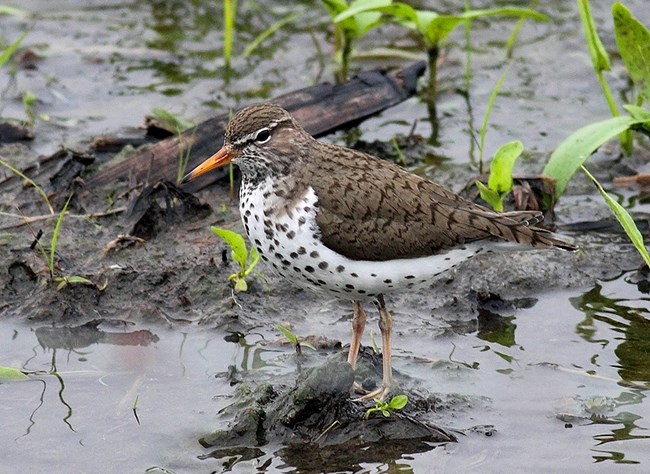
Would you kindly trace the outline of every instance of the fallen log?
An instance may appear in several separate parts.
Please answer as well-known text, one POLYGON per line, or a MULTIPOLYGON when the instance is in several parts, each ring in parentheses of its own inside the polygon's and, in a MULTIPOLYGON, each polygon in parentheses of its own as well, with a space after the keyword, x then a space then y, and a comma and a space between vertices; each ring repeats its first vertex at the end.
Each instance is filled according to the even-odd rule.
MULTIPOLYGON (((419 61, 394 72, 372 71, 361 73, 350 81, 342 85, 320 84, 274 98, 272 101, 290 111, 310 134, 318 136, 355 123, 405 100, 415 93, 417 79, 424 72, 425 64, 419 61)), ((86 180, 86 189, 91 190, 110 184, 122 179, 134 178, 139 182, 151 183, 162 179, 175 180, 177 173, 181 148, 185 150, 191 147, 187 170, 191 169, 212 154, 222 145, 224 132, 229 116, 225 114, 207 120, 177 137, 171 137, 146 148, 137 151, 128 158, 100 171, 86 180)), ((189 191, 197 191, 223 177, 223 173, 209 173, 183 187, 189 191)))

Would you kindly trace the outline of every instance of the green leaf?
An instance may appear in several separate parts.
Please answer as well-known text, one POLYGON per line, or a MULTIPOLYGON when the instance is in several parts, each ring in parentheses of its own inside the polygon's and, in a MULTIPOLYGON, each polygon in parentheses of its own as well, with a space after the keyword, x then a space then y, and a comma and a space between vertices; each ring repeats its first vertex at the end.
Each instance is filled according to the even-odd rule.
POLYGON ((29 32, 26 32, 15 41, 6 49, 0 54, 0 68, 7 62, 17 49, 20 44, 29 32))
POLYGON ((597 187, 600 193, 625 231, 635 247, 645 261, 646 265, 650 267, 650 255, 644 243, 642 235, 628 211, 615 200, 604 190, 600 184, 589 172, 583 165, 581 168, 594 183, 597 187))
POLYGON ((633 125, 644 122, 645 121, 628 116, 620 116, 587 125, 577 130, 561 143, 553 153, 544 169, 543 174, 556 180, 556 198, 560 197, 564 192, 572 176, 591 154, 599 147, 633 125))
POLYGON ((343 0, 322 0, 323 5, 330 15, 334 21, 335 17, 340 13, 345 11, 348 7, 347 1, 343 0))
POLYGON ((608 72, 611 68, 608 55, 598 35, 593 17, 590 10, 589 0, 578 0, 579 11, 584 30, 585 38, 590 54, 594 69, 597 73, 604 70, 608 72))
POLYGON ((525 8, 504 7, 504 8, 487 9, 479 10, 469 10, 456 15, 438 15, 426 24, 420 24, 419 29, 424 35, 429 44, 434 45, 440 44, 457 26, 466 20, 489 16, 513 16, 532 19, 539 21, 547 21, 548 17, 537 11, 525 8))
POLYGON ((236 283, 234 288, 235 292, 246 292, 248 288, 248 285, 244 278, 240 278, 235 275, 235 279, 236 283))
POLYGON ((340 23, 347 19, 352 18, 360 14, 366 13, 387 7, 391 5, 392 0, 356 0, 347 7, 338 13, 333 20, 336 23, 340 23))
POLYGON ((26 374, 19 370, 11 367, 0 366, 0 383, 5 382, 18 381, 23 380, 27 380, 28 378, 26 374))
POLYGON ((298 344, 298 340, 296 335, 291 331, 285 327, 279 324, 275 324, 275 328, 280 332, 288 339, 291 344, 296 345, 298 344))
POLYGON ((392 410, 400 410, 405 407, 408 402, 408 398, 407 396, 402 394, 403 395, 397 395, 392 398, 388 404, 388 408, 392 410))
POLYGON ((476 181, 475 183, 479 190, 481 198, 485 201, 495 210, 499 212, 503 212, 503 205, 502 198, 496 191, 489 188, 480 181, 476 181))
POLYGON ((490 174, 488 182, 488 187, 501 195, 509 193, 512 189, 513 184, 512 173, 515 162, 523 151, 523 144, 519 141, 514 141, 503 145, 497 150, 491 164, 490 170, 490 174))
POLYGON ((23 10, 21 10, 17 8, 6 5, 0 5, 0 15, 13 16, 27 16, 27 13, 23 10))
POLYGON ((265 30, 254 39, 248 46, 243 53, 243 57, 249 57, 259 46, 262 42, 272 35, 278 30, 288 23, 292 21, 303 14, 300 10, 299 12, 295 12, 288 15, 278 21, 265 30))
POLYGON ((71 193, 66 202, 57 219, 51 240, 50 254, 48 264, 48 268, 51 277, 54 271, 54 263, 58 238, 60 231, 61 226, 70 201, 74 193, 71 193))
POLYGON ((612 10, 617 46, 622 59, 632 80, 638 88, 641 96, 646 103, 650 103, 650 31, 632 15, 628 9, 618 2, 613 5, 612 10))
POLYGON ((212 226, 211 230, 216 234, 225 240, 232 250, 233 259, 239 264, 242 269, 245 269, 247 265, 248 253, 244 238, 238 233, 225 229, 212 226))
POLYGON ((156 107, 152 109, 152 113, 169 127, 173 129, 176 129, 179 133, 187 129, 194 127, 194 125, 192 122, 161 108, 156 107))

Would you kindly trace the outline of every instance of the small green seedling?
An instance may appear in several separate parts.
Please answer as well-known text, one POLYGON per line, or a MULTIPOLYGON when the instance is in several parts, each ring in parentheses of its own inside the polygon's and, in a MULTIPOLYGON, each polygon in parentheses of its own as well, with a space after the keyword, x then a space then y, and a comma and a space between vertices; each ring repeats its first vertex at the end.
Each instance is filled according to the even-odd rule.
POLYGON ((501 146, 495 154, 490 167, 490 173, 487 187, 481 181, 476 181, 476 184, 479 189, 481 197, 496 211, 503 212, 503 199, 511 192, 513 185, 512 171, 516 160, 520 156, 523 151, 523 144, 519 141, 514 141, 501 146))
POLYGON ((194 136, 196 129, 196 125, 192 122, 161 108, 154 108, 152 111, 155 116, 171 129, 175 130, 178 141, 179 153, 179 163, 177 171, 177 175, 176 184, 180 183, 184 176, 191 153, 192 146, 194 141, 194 136), (183 135, 184 131, 194 127, 194 131, 188 140, 183 135))
POLYGON ((376 398, 374 400, 376 406, 367 410, 365 414, 365 418, 368 419, 372 413, 376 412, 380 412, 384 417, 389 417, 392 411, 400 410, 404 408, 408 402, 408 396, 401 394, 403 395, 397 395, 392 398, 389 403, 376 398))
POLYGON ((238 233, 225 229, 212 226, 211 229, 217 235, 224 239, 231 249, 232 258, 238 263, 240 267, 239 271, 230 275, 229 279, 235 282, 235 292, 245 292, 248 288, 245 278, 250 275, 260 259, 260 255, 255 247, 251 247, 250 252, 247 248, 244 238, 238 233))
POLYGON ((8 169, 29 183, 33 187, 35 188, 38 193, 42 196, 51 214, 55 214, 54 210, 44 189, 40 186, 34 181, 12 166, 4 161, 0 159, 0 164, 8 169))
POLYGON ((275 328, 282 333, 295 348, 296 352, 298 356, 302 355, 302 346, 307 347, 313 350, 316 350, 314 346, 309 343, 305 342, 300 342, 295 334, 289 329, 279 324, 275 324, 275 328))
POLYGON ((15 52, 28 33, 26 32, 22 35, 7 48, 0 53, 0 67, 2 67, 8 62, 11 57, 15 52))

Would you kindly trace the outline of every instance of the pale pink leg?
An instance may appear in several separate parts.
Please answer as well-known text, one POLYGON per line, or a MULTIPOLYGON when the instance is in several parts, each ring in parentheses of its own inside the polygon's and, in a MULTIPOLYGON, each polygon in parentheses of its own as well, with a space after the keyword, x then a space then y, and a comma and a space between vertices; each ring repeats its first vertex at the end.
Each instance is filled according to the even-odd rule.
POLYGON ((352 370, 356 368, 357 357, 359 351, 361 338, 365 329, 366 319, 366 314, 362 306, 362 302, 357 300, 358 301, 354 301, 354 314, 352 324, 353 331, 348 358, 348 361, 352 367, 352 370))

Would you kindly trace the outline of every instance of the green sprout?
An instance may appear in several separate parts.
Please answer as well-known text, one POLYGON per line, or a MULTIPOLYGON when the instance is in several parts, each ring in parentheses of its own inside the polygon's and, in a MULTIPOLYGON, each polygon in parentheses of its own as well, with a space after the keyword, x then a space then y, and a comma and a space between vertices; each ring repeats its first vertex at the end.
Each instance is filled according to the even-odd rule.
POLYGON ((23 173, 6 162, 0 159, 0 165, 4 166, 15 174, 23 179, 29 183, 43 198, 51 214, 54 214, 54 210, 44 189, 40 186, 34 181, 30 178, 23 174, 23 173))
POLYGON ((27 125, 33 125, 36 120, 36 114, 34 111, 34 106, 37 102, 37 97, 33 92, 29 91, 25 91, 23 94, 22 99, 23 108, 27 117, 27 125))
POLYGON ((275 324, 275 328, 284 335, 291 344, 294 345, 296 352, 298 356, 302 355, 302 346, 307 347, 313 350, 316 350, 312 344, 305 342, 300 342, 295 334, 289 329, 279 324, 275 324))
MULTIPOLYGON (((629 10, 617 1, 612 8, 617 44, 621 57, 638 92, 636 103, 622 106, 630 115, 618 115, 612 110, 614 117, 587 125, 575 131, 560 144, 552 154, 542 173, 556 180, 555 194, 558 199, 565 191, 572 176, 599 147, 617 136, 621 137, 630 130, 650 135, 650 109, 641 106, 650 102, 650 31, 630 14, 629 10)), ((608 61, 607 57, 593 49, 599 50, 595 29, 590 37, 595 36, 588 43, 596 68, 596 58, 600 58, 599 68, 603 69, 608 61)), ((623 138, 622 142, 624 150, 627 145, 623 138)), ((603 87, 605 91, 606 84, 602 80, 603 87)), ((612 96, 606 92, 606 97, 612 96)), ((587 31, 593 31, 590 27, 587 31)))
POLYGON ((372 408, 368 409, 365 414, 365 418, 368 419, 372 413, 376 412, 380 412, 384 417, 388 418, 392 412, 403 409, 408 402, 408 397, 404 394, 393 396, 389 402, 383 401, 377 398, 373 399, 376 405, 372 408))
POLYGON ((224 60, 226 69, 229 69, 232 57, 232 49, 234 33, 235 21, 237 13, 237 0, 224 0, 223 5, 224 38, 223 51, 224 60))
MULTIPOLYGON (((508 7, 489 9, 473 10, 467 9, 463 12, 455 15, 443 15, 431 10, 418 10, 403 2, 395 2, 391 0, 357 0, 334 18, 334 22, 338 24, 372 13, 379 13, 389 15, 395 23, 419 33, 421 41, 427 54, 429 74, 428 83, 425 93, 425 97, 433 127, 431 140, 435 143, 438 135, 435 102, 437 91, 437 63, 441 47, 447 37, 457 26, 473 19, 489 16, 512 16, 533 19, 539 21, 548 21, 546 16, 534 10, 523 8, 508 7)), ((380 17, 376 17, 370 25, 361 31, 365 34, 370 28, 387 22, 380 17)))
POLYGON ((176 184, 180 183, 185 173, 190 157, 196 129, 196 125, 192 122, 161 108, 153 108, 152 113, 168 127, 176 132, 179 150, 179 163, 177 171, 176 184), (191 128, 195 129, 189 139, 184 138, 183 132, 191 128))
POLYGON ((0 67, 2 67, 8 62, 11 57, 15 52, 21 43, 28 33, 26 32, 10 45, 10 46, 0 53, 0 67))
POLYGON ((516 160, 520 156, 523 151, 523 144, 519 141, 514 141, 501 146, 497 151, 491 163, 487 187, 481 181, 476 181, 482 199, 486 201, 495 211, 503 212, 503 199, 511 192, 513 185, 512 171, 516 160))
POLYGON ((240 267, 239 271, 230 275, 228 279, 235 282, 234 288, 236 292, 245 292, 249 288, 245 278, 249 276, 259 261, 260 255, 255 247, 251 247, 250 252, 247 248, 244 238, 238 233, 225 229, 212 226, 211 230, 225 241, 230 246, 231 250, 232 258, 238 263, 240 267))

